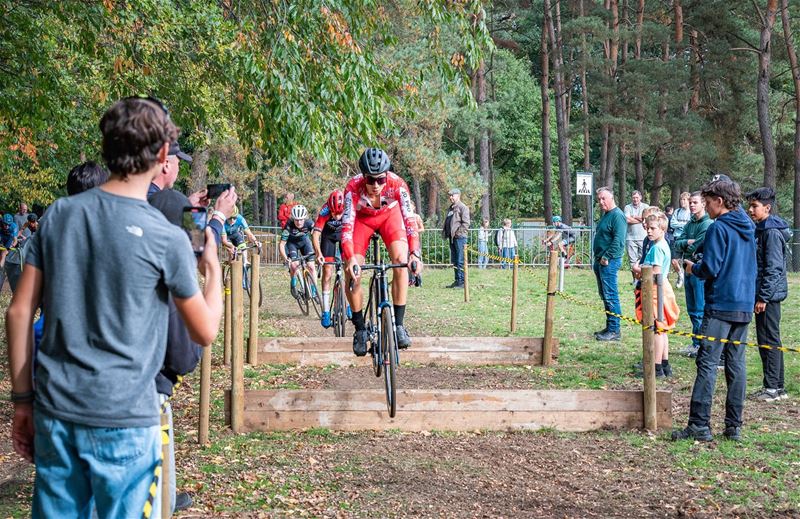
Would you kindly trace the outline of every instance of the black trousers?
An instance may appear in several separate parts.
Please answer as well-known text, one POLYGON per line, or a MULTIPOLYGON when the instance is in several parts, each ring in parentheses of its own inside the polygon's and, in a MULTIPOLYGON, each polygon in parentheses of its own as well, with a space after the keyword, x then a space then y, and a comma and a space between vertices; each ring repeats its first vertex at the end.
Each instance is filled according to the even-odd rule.
MULTIPOLYGON (((781 307, 779 302, 768 302, 764 312, 756 314, 756 326, 758 345, 782 346, 780 334, 781 307)), ((784 355, 782 351, 771 349, 759 348, 764 373, 763 384, 766 389, 784 389, 784 355)))

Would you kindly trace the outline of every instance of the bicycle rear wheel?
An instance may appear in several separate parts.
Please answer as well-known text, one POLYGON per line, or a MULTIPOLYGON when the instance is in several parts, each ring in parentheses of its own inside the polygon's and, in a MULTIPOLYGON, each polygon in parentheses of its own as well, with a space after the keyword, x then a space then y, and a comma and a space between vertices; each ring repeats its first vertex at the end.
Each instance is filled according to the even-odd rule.
POLYGON ((381 333, 382 337, 384 373, 385 388, 387 401, 387 409, 390 417, 394 417, 396 413, 396 376, 397 346, 391 310, 385 307, 381 313, 381 320, 382 328, 381 333))
POLYGON ((567 265, 576 268, 592 268, 591 259, 589 253, 584 251, 576 253, 569 257, 567 261, 567 265))
POLYGON ((317 318, 321 318, 322 307, 321 302, 318 290, 316 288, 316 284, 313 278, 308 270, 304 270, 304 274, 306 287, 306 294, 311 303, 317 315, 317 318))
POLYGON ((247 294, 252 304, 251 284, 250 275, 250 269, 249 265, 243 265, 243 288, 247 294))

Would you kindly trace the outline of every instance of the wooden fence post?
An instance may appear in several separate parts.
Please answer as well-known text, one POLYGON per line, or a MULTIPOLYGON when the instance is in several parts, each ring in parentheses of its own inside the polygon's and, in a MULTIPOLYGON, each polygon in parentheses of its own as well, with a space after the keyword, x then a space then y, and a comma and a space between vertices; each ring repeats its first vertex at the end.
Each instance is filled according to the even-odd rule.
POLYGON ((466 243, 464 246, 464 259, 463 263, 464 267, 464 302, 469 304, 469 278, 468 274, 469 270, 469 257, 468 246, 466 243))
POLYGON ((161 479, 162 483, 161 502, 161 519, 169 519, 172 515, 171 493, 168 491, 170 475, 174 468, 172 465, 169 453, 171 446, 170 447, 169 430, 163 430, 164 426, 169 426, 169 419, 166 413, 162 413, 160 417, 162 429, 161 434, 167 437, 165 441, 162 441, 162 462, 161 479))
POLYGON ((212 351, 211 346, 203 348, 202 352, 200 376, 200 396, 199 403, 200 409, 198 431, 198 443, 206 446, 209 442, 210 402, 211 370, 212 351))
POLYGON ((248 363, 252 366, 256 366, 258 362, 259 317, 259 302, 261 297, 260 290, 260 255, 257 249, 253 249, 253 253, 251 256, 251 266, 250 264, 251 280, 250 285, 251 289, 249 323, 248 350, 248 363))
POLYGON ((242 260, 238 259, 232 263, 231 283, 232 307, 233 322, 232 326, 231 357, 231 394, 230 401, 231 427, 234 432, 239 433, 243 428, 244 387, 243 360, 244 349, 243 344, 244 320, 243 297, 243 279, 242 260))
POLYGON ((511 317, 510 331, 515 333, 516 329, 516 320, 517 300, 518 278, 518 264, 519 266, 518 256, 513 257, 512 292, 511 317))
POLYGON ((656 387, 654 353, 654 331, 646 327, 654 325, 653 299, 653 281, 652 266, 642 266, 641 285, 642 323, 643 374, 644 378, 643 399, 644 429, 655 432, 657 428, 656 387))
POLYGON ((226 366, 230 365, 231 359, 232 324, 232 305, 231 282, 232 275, 229 275, 224 281, 224 340, 223 361, 226 366))
POLYGON ((555 304, 557 285, 558 267, 560 262, 558 251, 554 250, 550 252, 549 263, 545 316, 544 337, 542 351, 542 365, 546 366, 551 364, 552 356, 554 316, 555 304))

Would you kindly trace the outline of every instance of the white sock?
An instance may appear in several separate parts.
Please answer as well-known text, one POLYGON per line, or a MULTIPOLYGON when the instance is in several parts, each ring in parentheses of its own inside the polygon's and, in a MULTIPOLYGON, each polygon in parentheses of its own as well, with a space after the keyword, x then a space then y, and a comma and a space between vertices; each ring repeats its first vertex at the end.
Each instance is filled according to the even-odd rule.
POLYGON ((323 311, 329 311, 330 296, 331 292, 332 291, 323 291, 322 294, 322 303, 323 311))

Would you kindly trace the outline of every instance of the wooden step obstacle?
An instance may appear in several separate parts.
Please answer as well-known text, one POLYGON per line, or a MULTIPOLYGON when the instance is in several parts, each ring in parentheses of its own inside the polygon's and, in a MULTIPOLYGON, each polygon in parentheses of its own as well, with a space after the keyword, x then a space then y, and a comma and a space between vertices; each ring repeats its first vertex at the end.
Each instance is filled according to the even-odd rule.
MULTIPOLYGON (((320 427, 343 431, 382 430, 420 431, 429 430, 463 431, 484 430, 504 431, 548 428, 575 432, 605 429, 637 429, 643 427, 643 399, 641 391, 611 391, 595 390, 573 391, 539 390, 398 390, 398 408, 395 418, 388 418, 384 392, 380 390, 335 391, 331 390, 269 390, 245 392, 242 432, 299 430, 320 427)), ((659 428, 671 428, 671 392, 659 391, 657 395, 657 416, 659 428)), ((226 419, 230 412, 228 391, 226 397, 226 419)))
MULTIPOLYGON (((543 339, 530 337, 414 337, 412 348, 400 352, 400 361, 414 364, 461 365, 542 365, 543 339)), ((352 351, 352 338, 312 337, 284 337, 280 338, 262 338, 259 343, 258 362, 270 364, 296 364, 322 367, 330 365, 343 366, 364 366, 371 365, 370 357, 355 357, 352 351)), ((558 356, 558 340, 553 340, 551 359, 554 363, 558 356)))

